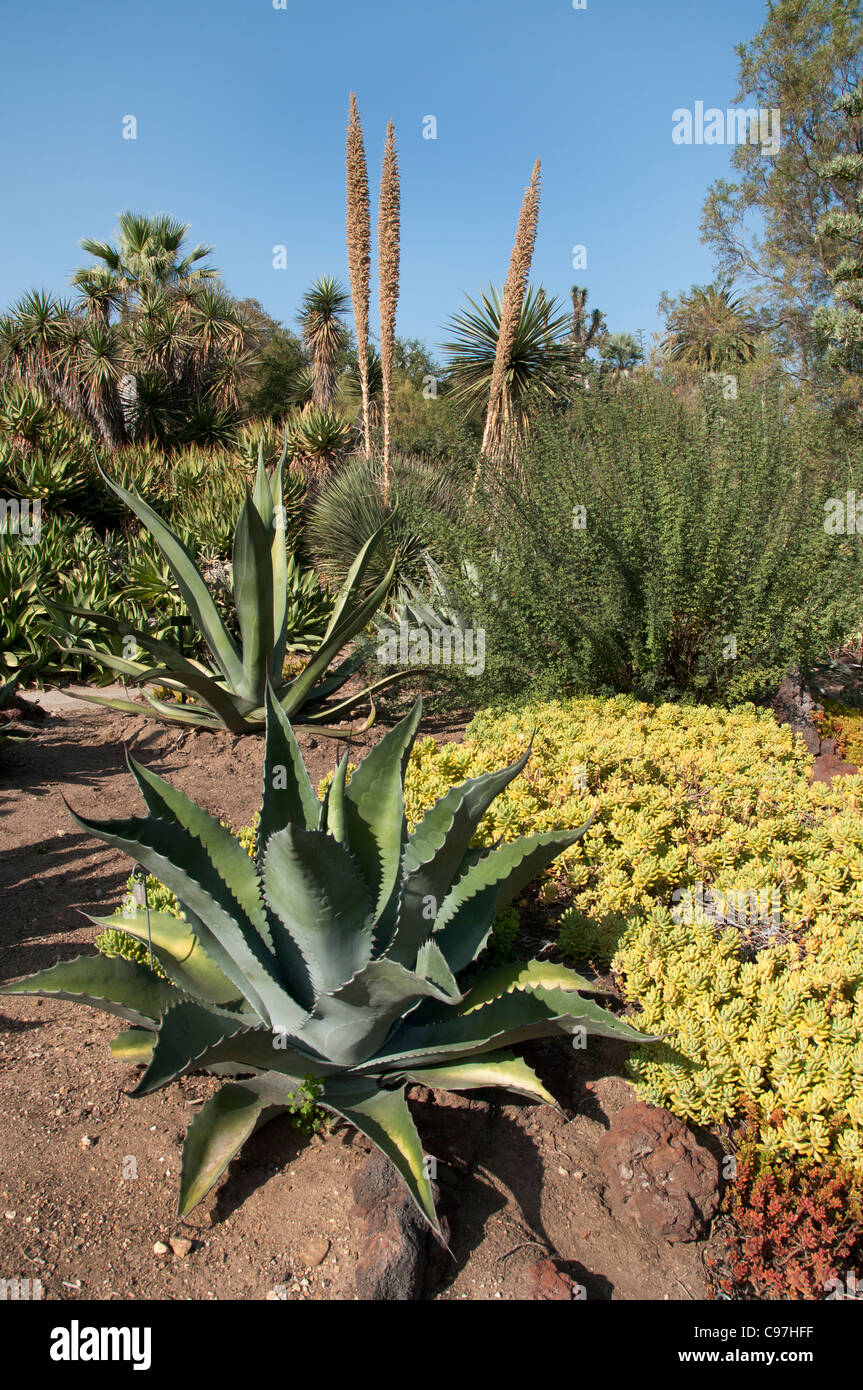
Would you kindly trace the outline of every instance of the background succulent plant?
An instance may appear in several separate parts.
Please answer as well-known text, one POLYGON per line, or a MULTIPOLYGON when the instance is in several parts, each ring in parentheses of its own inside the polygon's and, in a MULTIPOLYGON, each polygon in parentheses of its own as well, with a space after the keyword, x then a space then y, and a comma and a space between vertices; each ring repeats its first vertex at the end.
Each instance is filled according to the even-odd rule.
MULTIPOLYGON (((261 447, 254 490, 247 493, 235 530, 233 550, 233 586, 239 642, 234 638, 194 558, 184 542, 141 497, 105 477, 109 487, 144 524, 166 560, 189 613, 213 659, 209 665, 190 658, 143 626, 136 627, 122 617, 45 600, 61 626, 68 627, 68 617, 85 620, 114 639, 114 650, 89 646, 82 652, 131 680, 179 692, 185 702, 173 704, 148 696, 148 708, 129 701, 91 695, 81 696, 120 710, 176 722, 246 733, 264 727, 264 690, 270 681, 286 714, 298 722, 322 724, 327 718, 342 719, 379 689, 400 678, 396 672, 327 709, 326 701, 344 686, 363 661, 360 651, 329 671, 332 661, 364 630, 385 597, 392 579, 393 564, 370 594, 361 594, 365 573, 380 537, 373 535, 361 549, 336 600, 326 630, 302 671, 289 680, 282 678, 290 624, 297 615, 290 604, 289 580, 295 592, 296 570, 290 567, 284 532, 284 451, 271 477, 267 475, 261 447), (161 664, 146 664, 137 657, 139 648, 161 664), (117 654, 116 641, 122 642, 124 655, 117 654)), ((81 655, 81 650, 67 643, 68 651, 81 655)))
MULTIPOLYGON (((392 1160, 421 1210, 437 1230, 437 1220, 421 1144, 404 1096, 407 1082, 454 1090, 497 1086, 549 1104, 553 1100, 529 1067, 507 1046, 531 1038, 584 1030, 631 1041, 648 1039, 585 996, 596 988, 568 968, 541 961, 495 967, 456 981, 486 946, 495 915, 555 856, 582 836, 587 827, 543 832, 483 852, 470 848, 477 826, 497 794, 520 773, 529 756, 449 790, 408 834, 403 797, 404 772, 421 715, 421 702, 387 734, 347 780, 347 753, 319 803, 288 720, 268 690, 264 786, 253 859, 223 825, 149 770, 129 760, 149 816, 100 822, 74 818, 82 828, 131 855, 176 895, 185 917, 150 912, 152 946, 167 979, 128 959, 98 955, 62 963, 0 991, 72 999, 119 1015, 133 1026, 112 1045, 115 1055, 147 1064, 132 1095, 143 1096, 194 1070, 234 1076, 204 1107, 186 1134, 180 1189, 180 1211, 186 1213, 199 1202, 255 1127, 294 1104, 303 1082, 318 1082, 317 1103, 356 1126, 392 1160)), ((133 915, 128 911, 99 924, 146 939, 146 914, 133 915)))

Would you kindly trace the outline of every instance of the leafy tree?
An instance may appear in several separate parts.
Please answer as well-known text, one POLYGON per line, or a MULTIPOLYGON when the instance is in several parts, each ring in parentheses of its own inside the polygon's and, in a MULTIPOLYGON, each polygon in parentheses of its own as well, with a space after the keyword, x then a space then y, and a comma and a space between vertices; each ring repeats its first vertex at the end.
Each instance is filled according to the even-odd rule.
POLYGON ((418 391, 424 388, 429 378, 440 379, 443 373, 442 367, 432 356, 428 348, 420 339, 414 338, 405 339, 397 337, 395 341, 394 366, 396 373, 401 373, 418 391))
POLYGON ((153 287, 188 285, 197 281, 216 278, 218 272, 213 267, 197 264, 212 253, 213 247, 198 244, 187 254, 180 256, 188 227, 165 213, 152 217, 125 211, 118 218, 117 244, 85 238, 81 243, 82 249, 95 258, 98 265, 77 270, 72 277, 72 284, 88 297, 91 291, 96 302, 103 302, 108 288, 119 298, 132 301, 153 287))
POLYGON ((853 138, 837 104, 840 97, 859 84, 863 71, 863 7, 860 0, 772 0, 765 22, 750 43, 736 47, 740 63, 737 103, 781 112, 781 145, 776 155, 760 143, 740 143, 732 154, 738 181, 719 180, 709 190, 702 221, 703 239, 713 248, 723 277, 753 284, 753 301, 766 312, 779 349, 805 379, 811 378, 820 358, 820 344, 811 316, 818 305, 829 302, 838 251, 816 233, 821 218, 833 209, 854 214, 854 192, 840 176, 820 173, 836 155, 854 154, 853 138))
POLYGON ((819 219, 818 232, 820 239, 843 254, 833 264, 829 274, 834 298, 833 305, 820 307, 812 318, 815 331, 829 344, 830 360, 847 373, 860 374, 863 370, 863 119, 863 87, 841 98, 838 105, 848 118, 855 152, 836 156, 824 167, 823 176, 846 184, 853 193, 855 208, 853 212, 833 209, 819 219))
POLYGON ((281 323, 266 314, 259 302, 253 299, 241 301, 241 305, 250 316, 258 342, 258 357, 244 383, 241 400, 245 413, 250 416, 281 420, 294 405, 306 405, 311 396, 307 383, 298 397, 298 385, 303 373, 309 370, 308 358, 298 337, 281 323))

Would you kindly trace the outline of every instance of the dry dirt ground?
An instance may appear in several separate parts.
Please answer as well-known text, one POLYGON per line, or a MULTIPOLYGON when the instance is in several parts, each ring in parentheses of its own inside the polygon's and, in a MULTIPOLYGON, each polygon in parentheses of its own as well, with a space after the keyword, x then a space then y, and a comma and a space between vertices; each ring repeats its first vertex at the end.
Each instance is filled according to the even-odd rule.
MULTIPOLYGON (((183 1223, 176 1216, 180 1152, 186 1125, 215 1082, 195 1076, 138 1101, 128 1097, 136 1071, 111 1058, 107 1048, 118 1021, 71 1003, 9 997, 0 1002, 0 1278, 38 1278, 47 1299, 352 1299, 359 1248, 350 1181, 370 1150, 366 1140, 347 1128, 305 1140, 285 1121, 275 1121, 247 1144, 207 1203, 183 1223), (169 1244, 180 1236, 194 1242, 181 1256, 169 1244)), ((418 1094, 414 1110, 429 1152, 437 1158, 442 1201, 453 1223, 451 1258, 433 1299, 521 1299, 527 1265, 551 1253, 593 1299, 702 1300, 708 1295, 702 1262, 706 1244, 661 1244, 614 1220, 604 1205, 595 1149, 613 1114, 636 1097, 623 1078, 623 1050, 609 1042, 579 1055, 558 1042, 542 1045, 531 1057, 564 1107, 560 1114, 549 1109, 418 1094)), ((75 829, 62 798, 84 816, 101 819, 143 810, 124 760, 124 740, 146 762, 235 828, 248 824, 259 803, 261 739, 188 732, 104 712, 57 695, 46 697, 50 717, 32 740, 4 750, 0 767, 0 980, 7 981, 90 950, 98 929, 81 914, 107 915, 120 901, 130 866, 123 857, 75 829)), ((331 770, 345 745, 303 734, 300 741, 314 779, 331 770)), ((427 726, 441 739, 459 737, 459 728, 427 726)))

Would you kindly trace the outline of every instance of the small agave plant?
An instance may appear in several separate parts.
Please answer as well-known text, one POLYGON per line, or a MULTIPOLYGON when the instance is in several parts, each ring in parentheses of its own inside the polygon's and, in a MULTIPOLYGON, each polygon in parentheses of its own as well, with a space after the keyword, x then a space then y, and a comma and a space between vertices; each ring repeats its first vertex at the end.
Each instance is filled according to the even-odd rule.
MULTIPOLYGON (((314 1079, 318 1104, 357 1127, 391 1159, 430 1225, 439 1230, 421 1143, 404 1096, 408 1082, 453 1091, 498 1087, 550 1105, 554 1101, 528 1065, 509 1048, 524 1040, 579 1030, 639 1043, 651 1040, 586 997, 596 987, 564 966, 538 961, 474 971, 463 985, 457 978, 482 953, 497 912, 588 828, 542 832, 483 851, 469 846, 491 801, 519 774, 529 756, 449 790, 408 833, 402 781, 421 713, 421 703, 384 737, 347 780, 347 753, 319 803, 288 720, 269 691, 263 795, 253 859, 224 826, 168 783, 129 759, 149 813, 146 817, 93 823, 74 816, 79 826, 132 856, 176 895, 186 920, 150 913, 151 948, 167 978, 129 959, 96 955, 63 962, 0 991, 75 1000, 118 1015, 132 1025, 111 1044, 114 1056, 146 1064, 133 1095, 142 1097, 193 1071, 231 1077, 193 1120, 186 1138, 180 1184, 180 1213, 186 1214, 202 1199, 255 1128, 293 1105, 299 1088, 314 1079)), ((93 921, 147 940, 148 922, 141 912, 93 921)))
MULTIPOLYGON (((282 677, 290 618, 289 582, 295 578, 286 551, 284 517, 284 468, 288 444, 270 478, 266 473, 261 440, 255 489, 247 494, 236 527, 233 546, 233 585, 240 645, 228 630, 207 584, 186 545, 142 498, 101 473, 109 488, 144 524, 167 562, 191 616, 213 659, 208 665, 183 655, 177 647, 113 615, 64 605, 42 596, 49 612, 85 620, 123 645, 124 656, 101 646, 65 646, 66 652, 95 660, 133 681, 181 692, 186 702, 171 704, 148 695, 148 705, 84 693, 78 697, 136 715, 244 734, 265 727, 264 692, 269 682, 284 713, 296 723, 320 725, 322 734, 341 733, 325 726, 328 720, 342 720, 377 692, 405 676, 396 672, 332 705, 326 704, 356 672, 363 659, 362 650, 333 666, 335 659, 365 629, 387 595, 395 570, 396 560, 370 595, 361 598, 366 571, 382 534, 378 531, 360 550, 336 600, 328 627, 302 671, 287 681, 282 677), (130 646, 157 659, 149 665, 128 654, 130 646)), ((57 627, 68 627, 61 616, 57 627)))

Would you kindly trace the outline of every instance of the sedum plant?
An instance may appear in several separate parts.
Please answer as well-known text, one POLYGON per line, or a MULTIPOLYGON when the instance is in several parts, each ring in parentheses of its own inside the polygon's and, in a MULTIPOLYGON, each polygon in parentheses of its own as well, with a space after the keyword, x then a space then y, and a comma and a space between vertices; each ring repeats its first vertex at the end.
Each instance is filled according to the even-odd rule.
POLYGON ((246 494, 233 542, 233 589, 240 643, 232 635, 192 554, 181 539, 141 497, 102 475, 110 488, 144 524, 169 565, 193 621, 212 656, 210 665, 185 656, 173 645, 118 616, 74 608, 45 599, 49 611, 84 619, 123 644, 123 656, 104 647, 66 648, 69 652, 96 660, 132 680, 177 692, 184 702, 169 703, 147 695, 149 708, 129 701, 87 694, 80 698, 152 718, 245 734, 265 726, 264 691, 270 682, 283 712, 297 723, 321 725, 325 719, 343 719, 374 694, 401 677, 396 672, 326 709, 324 703, 344 686, 361 664, 363 653, 356 653, 329 670, 337 655, 363 631, 383 601, 393 578, 395 561, 370 594, 361 597, 364 578, 381 535, 376 533, 360 550, 337 597, 328 624, 301 672, 288 679, 282 677, 292 616, 289 599, 289 580, 295 579, 285 545, 283 504, 285 449, 271 477, 267 476, 261 445, 254 491, 246 494), (137 659, 138 649, 157 659, 155 665, 137 659))
MULTIPOLYGON (((144 1096, 195 1070, 232 1077, 204 1107, 187 1131, 180 1184, 180 1213, 186 1214, 203 1198, 249 1135, 263 1122, 295 1105, 299 1086, 317 1084, 317 1103, 357 1127, 392 1160, 432 1227, 439 1228, 421 1144, 404 1096, 407 1082, 454 1091, 497 1086, 552 1105, 552 1098, 511 1045, 529 1039, 580 1030, 637 1042, 649 1039, 584 996, 596 987, 564 966, 538 961, 475 971, 469 980, 457 980, 486 946, 496 913, 588 828, 541 832, 485 851, 470 848, 474 833, 492 801, 524 768, 530 749, 511 765, 451 788, 408 833, 402 783, 421 714, 420 701, 347 778, 347 753, 319 802, 282 706, 268 691, 264 783, 253 858, 224 826, 151 771, 129 760, 149 813, 145 818, 75 823, 138 861, 178 898, 184 917, 150 911, 152 949, 168 979, 122 957, 92 956, 61 963, 0 991, 72 999, 118 1015, 133 1026, 112 1044, 114 1055, 147 1064, 132 1095, 144 1096)), ((142 912, 105 919, 99 924, 147 939, 147 917, 142 912)))

